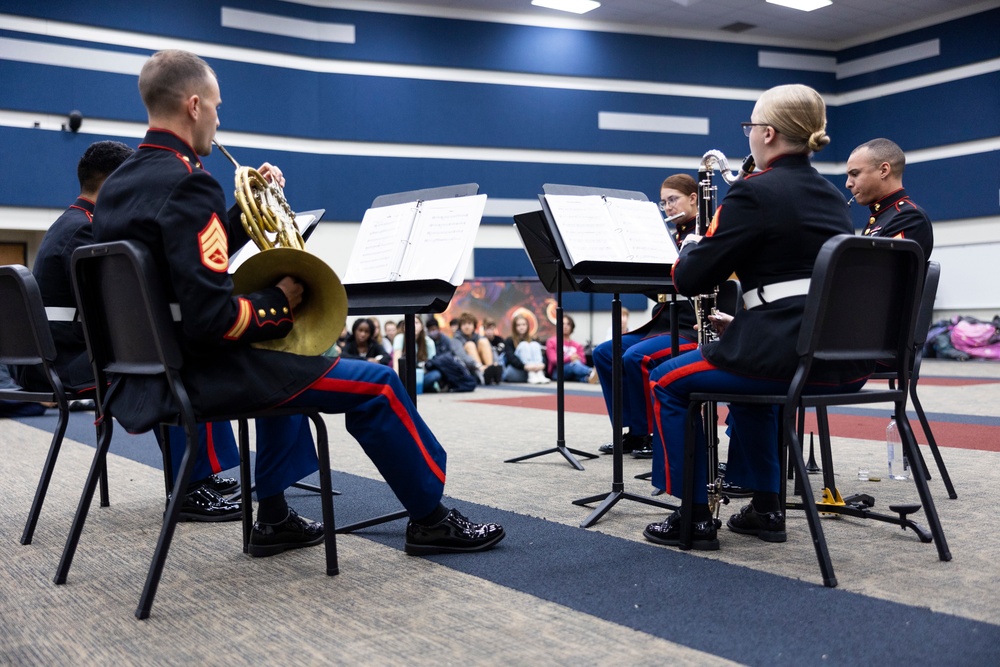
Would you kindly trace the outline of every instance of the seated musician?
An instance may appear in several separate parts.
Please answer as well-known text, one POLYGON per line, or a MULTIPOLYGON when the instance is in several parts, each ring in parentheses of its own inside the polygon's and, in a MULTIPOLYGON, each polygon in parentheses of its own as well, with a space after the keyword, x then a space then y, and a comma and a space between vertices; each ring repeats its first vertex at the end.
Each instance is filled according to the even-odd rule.
MULTIPOLYGON (((446 453, 417 411, 395 372, 389 366, 351 359, 301 355, 251 347, 251 343, 286 336, 295 325, 295 308, 303 301, 305 288, 296 278, 284 277, 275 285, 250 294, 235 294, 228 270, 229 254, 246 243, 247 233, 227 215, 222 186, 202 168, 200 156, 209 155, 219 122, 220 89, 214 71, 200 58, 189 52, 171 50, 156 53, 143 65, 138 84, 151 126, 137 152, 107 179, 95 212, 94 235, 97 242, 132 240, 142 242, 151 253, 172 301, 179 302, 182 320, 178 330, 184 361, 182 376, 197 415, 255 411, 280 406, 346 414, 346 429, 356 438, 411 516, 405 532, 405 552, 412 554, 479 551, 494 547, 505 535, 502 527, 494 523, 477 524, 442 504, 446 453)), ((247 551, 253 556, 269 556, 288 550, 322 543, 324 526, 301 517, 286 504, 285 489, 318 469, 316 451, 298 436, 307 423, 302 417, 257 419, 256 491, 260 500, 247 551)), ((111 390, 122 384, 111 410, 120 422, 148 428, 169 415, 169 409, 148 399, 162 388, 154 378, 116 377, 111 390)), ((266 164, 261 175, 282 184, 284 180, 279 170, 266 164)))
MULTIPOLYGON (((691 392, 785 393, 797 365, 796 342, 809 288, 798 280, 809 279, 821 246, 834 235, 854 233, 842 194, 810 165, 810 154, 827 145, 825 103, 816 91, 803 85, 783 85, 764 92, 755 105, 750 122, 742 124, 756 162, 763 170, 733 184, 703 238, 693 234, 685 240, 673 270, 674 285, 681 294, 698 295, 736 272, 743 286, 746 309, 738 312, 717 341, 671 359, 650 374, 655 419, 654 446, 663 452, 664 465, 654 470, 653 483, 676 497, 682 493, 687 409, 691 392), (761 288, 766 299, 755 298, 761 288)), ((786 540, 785 521, 779 498, 781 480, 776 410, 769 406, 732 405, 731 412, 742 433, 737 446, 730 445, 727 479, 753 490, 752 501, 727 520, 733 532, 752 535, 772 543, 786 540)), ((716 524, 709 508, 706 485, 696 483, 693 507, 683 507, 663 521, 648 525, 643 534, 651 541, 676 547, 680 539, 680 513, 692 512, 695 549, 714 550, 719 548, 716 524)), ((853 391, 863 387, 868 369, 863 365, 839 362, 815 364, 808 391, 853 391)), ((695 480, 706 479, 706 451, 704 433, 699 425, 695 480)))

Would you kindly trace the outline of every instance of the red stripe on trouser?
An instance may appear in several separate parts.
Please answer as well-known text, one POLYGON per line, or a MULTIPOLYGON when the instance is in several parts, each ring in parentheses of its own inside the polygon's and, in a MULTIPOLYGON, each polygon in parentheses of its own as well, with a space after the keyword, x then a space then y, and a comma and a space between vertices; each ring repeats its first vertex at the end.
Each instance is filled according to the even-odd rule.
MULTIPOLYGON (((642 372, 642 378, 645 386, 650 386, 650 381, 649 374, 651 362, 661 360, 664 356, 669 357, 672 353, 672 347, 668 347, 657 351, 651 355, 644 356, 640 365, 642 372)), ((654 416, 652 396, 652 392, 647 390, 646 395, 647 432, 652 434, 654 423, 654 416)), ((679 345, 678 352, 681 353, 697 349, 698 343, 688 343, 679 345)))
POLYGON ((354 394, 360 394, 372 396, 384 395, 388 400, 391 408, 418 447, 425 462, 433 474, 441 483, 445 483, 445 474, 430 455, 420 437, 419 433, 408 412, 396 396, 389 385, 351 380, 345 380, 323 377, 311 385, 308 389, 354 394))
POLYGON ((660 445, 663 452, 663 456, 666 488, 663 490, 670 495, 674 495, 672 488, 669 457, 667 451, 662 425, 660 403, 654 391, 657 386, 665 387, 672 382, 688 377, 696 373, 715 369, 716 367, 707 361, 704 360, 682 366, 667 373, 656 382, 649 383, 654 409, 657 431, 660 435, 660 445))
POLYGON ((214 431, 212 422, 205 424, 206 438, 206 446, 207 454, 211 469, 213 474, 218 473, 222 470, 216 452, 214 440, 214 431))

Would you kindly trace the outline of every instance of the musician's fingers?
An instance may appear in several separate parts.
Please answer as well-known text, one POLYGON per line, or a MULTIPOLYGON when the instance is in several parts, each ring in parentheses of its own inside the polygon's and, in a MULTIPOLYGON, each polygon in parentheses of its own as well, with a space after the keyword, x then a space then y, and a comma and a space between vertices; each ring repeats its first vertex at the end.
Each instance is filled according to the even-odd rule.
POLYGON ((261 175, 268 181, 273 182, 282 187, 286 184, 281 169, 276 166, 269 163, 264 163, 258 170, 261 175))

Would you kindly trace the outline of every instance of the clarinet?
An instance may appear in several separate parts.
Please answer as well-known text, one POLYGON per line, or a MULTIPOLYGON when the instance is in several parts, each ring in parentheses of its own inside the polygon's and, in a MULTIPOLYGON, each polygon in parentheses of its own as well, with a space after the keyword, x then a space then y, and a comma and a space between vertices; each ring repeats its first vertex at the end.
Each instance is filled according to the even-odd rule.
MULTIPOLYGON (((713 169, 718 168, 723 179, 731 185, 753 171, 755 166, 752 154, 747 156, 737 175, 730 174, 727 157, 718 150, 710 150, 703 155, 698 174, 698 195, 699 209, 695 233, 702 237, 706 235, 710 222, 715 216, 717 187, 713 182, 713 169)), ((711 514, 717 519, 720 507, 729 501, 721 493, 723 479, 718 474, 718 452, 717 411, 714 403, 705 403, 703 416, 706 432, 706 440, 708 447, 708 503, 711 514)), ((697 326, 698 347, 717 341, 719 337, 712 324, 711 317, 718 314, 717 305, 719 289, 716 285, 710 292, 693 297, 697 326)))

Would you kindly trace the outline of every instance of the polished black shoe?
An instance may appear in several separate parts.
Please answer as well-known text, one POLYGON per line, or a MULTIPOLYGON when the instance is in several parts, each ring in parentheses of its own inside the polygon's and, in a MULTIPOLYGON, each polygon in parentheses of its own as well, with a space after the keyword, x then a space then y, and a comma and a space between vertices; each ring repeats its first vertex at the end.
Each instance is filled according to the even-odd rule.
POLYGON ((653 455, 653 452, 651 444, 647 446, 640 449, 636 449, 631 452, 632 458, 639 459, 652 459, 653 455))
MULTIPOLYGON (((635 436, 629 433, 623 436, 622 441, 622 448, 623 454, 629 454, 636 450, 640 450, 650 446, 651 442, 650 436, 635 436)), ((599 447, 599 452, 603 454, 613 454, 613 441, 604 444, 599 447)))
POLYGON ((287 550, 315 546, 324 541, 324 528, 322 523, 310 521, 299 516, 293 509, 289 509, 289 513, 285 520, 277 524, 263 524, 255 521, 251 534, 248 547, 248 554, 255 557, 266 557, 278 554, 287 550))
POLYGON ((216 522, 234 521, 240 519, 242 512, 242 504, 238 501, 230 502, 205 486, 200 486, 186 493, 179 515, 179 521, 216 522))
MULTIPOLYGON (((662 522, 649 524, 643 533, 648 541, 669 546, 680 546, 681 518, 679 512, 675 512, 662 522)), ((719 549, 719 544, 715 520, 710 519, 706 521, 695 522, 693 526, 692 549, 699 550, 713 551, 719 549)))
POLYGON ((436 524, 429 526, 418 525, 411 520, 407 526, 404 551, 411 555, 425 555, 441 553, 458 553, 484 551, 492 548, 505 537, 504 529, 498 524, 493 523, 479 524, 470 521, 456 510, 451 509, 445 518, 436 524))
POLYGON ((742 534, 754 535, 765 541, 778 543, 786 541, 787 537, 784 514, 780 511, 761 513, 756 512, 751 503, 742 508, 739 512, 730 517, 727 524, 730 530, 742 534))
POLYGON ((212 474, 210 476, 191 485, 192 488, 199 486, 203 486, 222 496, 230 495, 236 492, 240 487, 239 481, 235 478, 225 478, 212 474))

